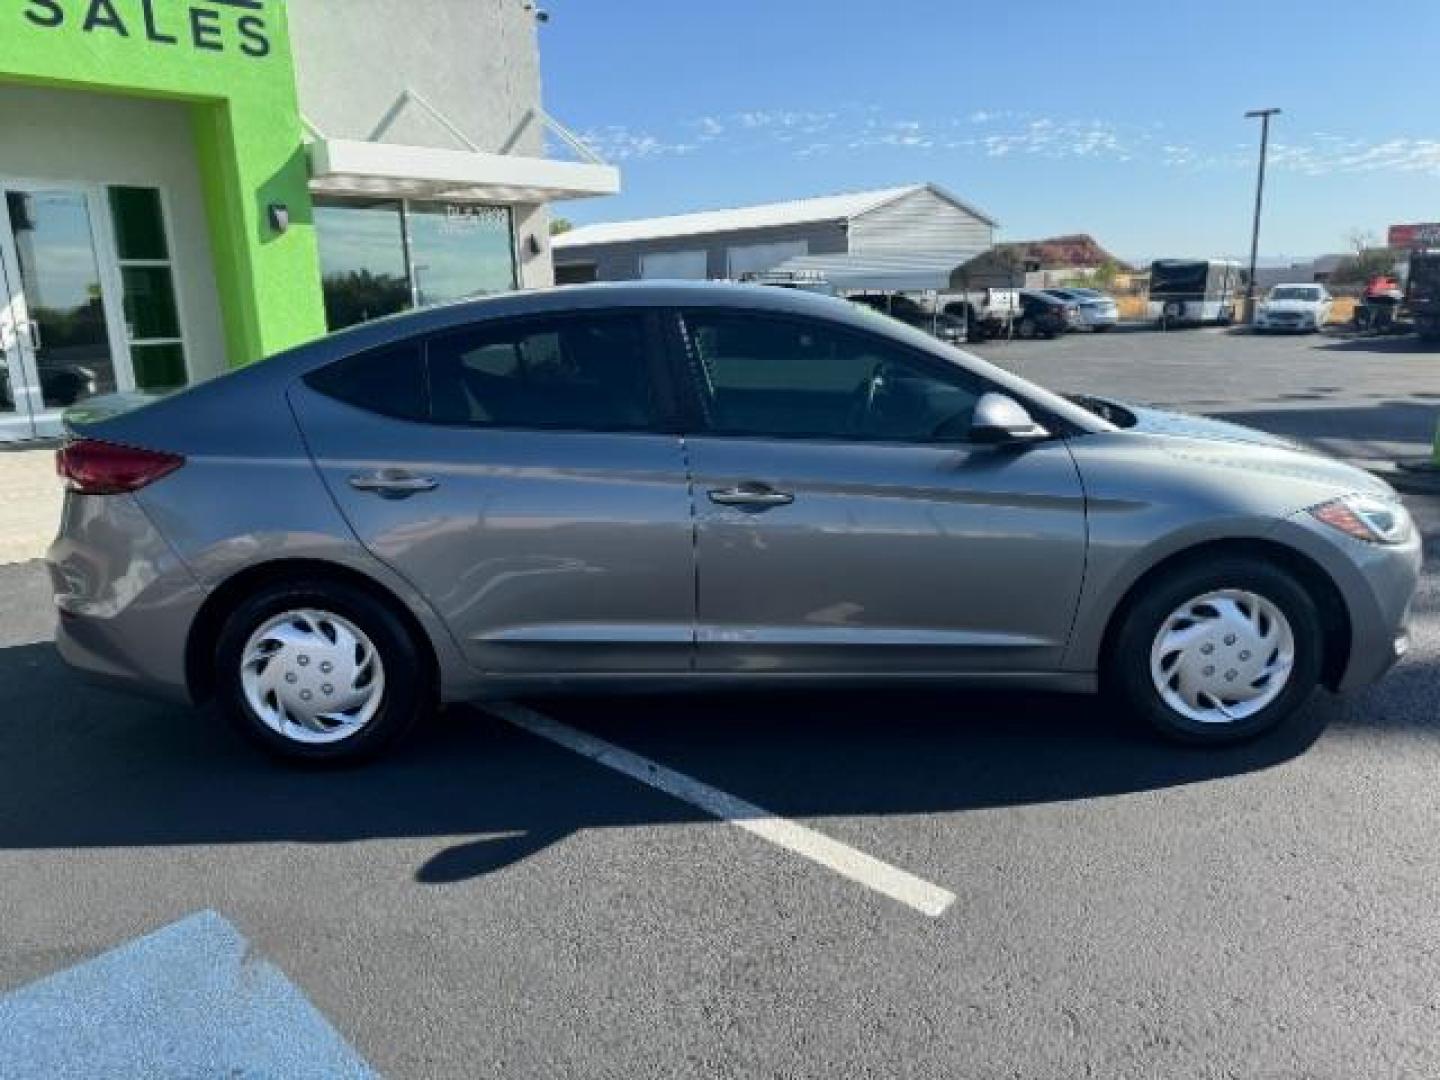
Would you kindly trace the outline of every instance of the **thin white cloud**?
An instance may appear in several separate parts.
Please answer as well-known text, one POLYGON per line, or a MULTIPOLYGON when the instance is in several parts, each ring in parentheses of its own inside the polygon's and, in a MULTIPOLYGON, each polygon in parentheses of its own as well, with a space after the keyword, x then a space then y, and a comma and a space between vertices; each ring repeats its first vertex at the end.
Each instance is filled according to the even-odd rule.
MULTIPOLYGON (((872 152, 919 153, 946 151, 995 159, 1036 158, 1155 166, 1183 171, 1228 170, 1253 167, 1257 147, 1252 140, 1240 140, 1219 144, 1187 139, 1158 122, 1127 123, 1097 118, 1084 119, 987 108, 936 118, 911 115, 889 116, 879 106, 854 104, 830 110, 755 108, 679 121, 669 130, 644 130, 623 125, 606 125, 581 135, 602 156, 617 162, 649 160, 723 150, 730 153, 767 150, 801 159, 872 152)), ((1314 131, 1271 141, 1272 167, 1313 177, 1341 173, 1424 173, 1440 176, 1440 139, 1403 137, 1375 140, 1323 131, 1314 131)))
POLYGON ((699 148, 696 142, 667 139, 650 133, 635 130, 622 125, 608 125, 579 133, 579 138, 597 154, 604 159, 613 162, 620 162, 661 157, 686 155, 694 152, 699 148))

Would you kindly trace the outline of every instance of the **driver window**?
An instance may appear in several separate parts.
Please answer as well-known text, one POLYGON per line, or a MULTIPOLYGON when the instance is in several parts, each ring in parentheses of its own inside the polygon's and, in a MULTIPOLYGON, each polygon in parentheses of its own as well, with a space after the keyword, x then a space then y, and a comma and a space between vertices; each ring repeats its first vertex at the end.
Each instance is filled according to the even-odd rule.
POLYGON ((726 434, 775 437, 926 442, 963 440, 980 390, 977 379, 960 369, 946 371, 938 359, 932 364, 879 337, 801 319, 775 318, 725 310, 687 313, 685 319, 706 414, 712 430, 726 434))

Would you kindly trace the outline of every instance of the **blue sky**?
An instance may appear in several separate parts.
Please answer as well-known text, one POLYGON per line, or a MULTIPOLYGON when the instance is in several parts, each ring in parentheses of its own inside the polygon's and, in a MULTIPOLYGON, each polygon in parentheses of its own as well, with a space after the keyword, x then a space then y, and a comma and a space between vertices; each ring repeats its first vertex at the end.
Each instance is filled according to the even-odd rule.
POLYGON ((1440 220, 1440 0, 1406 0, 1379 6, 1354 2, 1049 2, 980 3, 969 0, 544 0, 552 18, 540 35, 547 109, 624 169, 624 192, 616 198, 566 203, 558 212, 577 222, 621 219, 928 180, 943 185, 1000 220, 1004 239, 1087 231, 1120 256, 1230 254, 1248 250, 1259 129, 1244 111, 1273 104, 1286 110, 1274 123, 1262 253, 1300 256, 1344 249, 1354 228, 1382 233, 1391 222, 1440 220))

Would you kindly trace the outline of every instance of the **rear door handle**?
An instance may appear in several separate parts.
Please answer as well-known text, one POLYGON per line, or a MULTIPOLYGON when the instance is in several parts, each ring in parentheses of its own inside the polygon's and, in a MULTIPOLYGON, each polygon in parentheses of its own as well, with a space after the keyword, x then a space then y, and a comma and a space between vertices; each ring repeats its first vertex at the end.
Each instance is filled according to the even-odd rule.
POLYGON ((731 488, 708 491, 710 501, 718 505, 757 508, 764 508, 788 505, 794 502, 794 494, 778 491, 764 484, 745 482, 731 488))
POLYGON ((436 479, 417 475, 404 470, 392 469, 383 469, 373 473, 352 475, 347 481, 354 490, 392 496, 404 496, 432 491, 439 487, 439 483, 436 479))

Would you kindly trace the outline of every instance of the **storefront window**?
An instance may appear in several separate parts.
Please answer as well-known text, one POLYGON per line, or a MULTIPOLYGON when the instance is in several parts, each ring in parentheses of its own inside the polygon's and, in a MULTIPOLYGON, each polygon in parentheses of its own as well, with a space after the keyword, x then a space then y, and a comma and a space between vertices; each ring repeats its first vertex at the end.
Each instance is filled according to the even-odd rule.
POLYGON ((136 386, 148 390, 163 390, 182 386, 189 382, 160 194, 155 188, 111 187, 108 193, 123 291, 123 307, 136 386))
POLYGON ((516 283, 509 208, 492 206, 412 203, 407 206, 416 293, 421 306, 513 289, 516 283))
POLYGON ((402 205, 398 200, 362 201, 320 200, 315 207, 315 220, 322 272, 322 281, 328 326, 332 331, 404 310, 410 306, 411 296, 406 263, 402 205))
POLYGON ((515 288, 516 280, 510 211, 505 207, 389 200, 318 199, 315 211, 328 325, 332 331, 404 310, 415 304, 423 306, 515 288))

